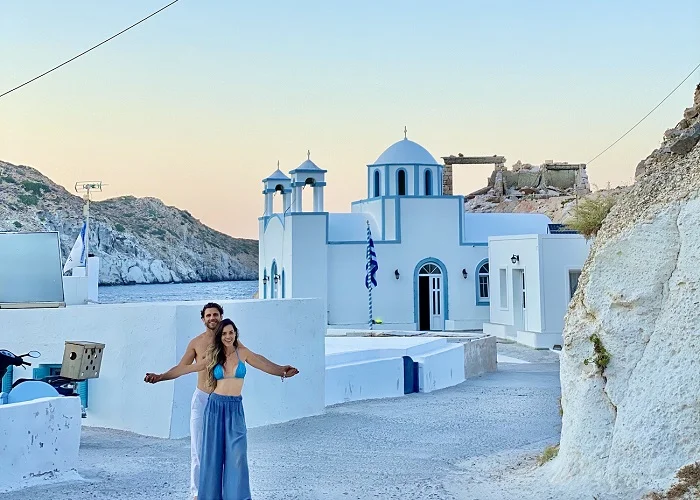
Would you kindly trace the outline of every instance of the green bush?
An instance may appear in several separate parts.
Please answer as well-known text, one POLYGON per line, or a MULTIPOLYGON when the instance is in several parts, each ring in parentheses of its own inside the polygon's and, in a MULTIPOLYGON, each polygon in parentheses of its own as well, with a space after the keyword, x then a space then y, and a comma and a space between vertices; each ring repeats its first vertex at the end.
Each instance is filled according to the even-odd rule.
POLYGON ((551 460, 557 456, 559 449, 559 444, 556 445, 548 446, 538 458, 538 465, 543 465, 551 460))
POLYGON ((580 233, 587 239, 596 236, 609 212, 615 203, 615 198, 609 196, 598 196, 582 200, 574 210, 572 215, 566 226, 580 233))
POLYGON ((592 334, 588 339, 593 343, 594 349, 594 355, 592 359, 587 358, 583 361, 585 366, 592 362, 597 366, 601 374, 603 373, 605 369, 608 365, 610 361, 611 356, 605 348, 602 343, 600 337, 596 334, 592 334))
POLYGON ((120 223, 116 223, 114 227, 115 227, 115 230, 119 232, 123 232, 125 231, 125 227, 121 224, 120 223))
POLYGON ((25 191, 33 194, 38 197, 42 195, 45 192, 47 192, 51 189, 44 183, 25 180, 21 184, 25 191))
POLYGON ((16 221, 12 224, 17 228, 21 228, 22 226, 21 222, 17 221, 16 221))
POLYGON ((16 184, 17 182, 14 178, 8 175, 6 176, 0 176, 0 181, 10 183, 12 184, 16 184))
POLYGON ((23 204, 28 205, 37 205, 39 200, 37 196, 33 194, 21 194, 17 197, 23 204))

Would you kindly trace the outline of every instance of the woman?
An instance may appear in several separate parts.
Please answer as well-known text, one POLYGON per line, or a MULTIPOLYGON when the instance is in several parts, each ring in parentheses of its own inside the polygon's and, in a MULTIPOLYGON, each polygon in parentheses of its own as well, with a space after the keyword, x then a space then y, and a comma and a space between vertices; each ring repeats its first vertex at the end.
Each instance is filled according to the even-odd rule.
POLYGON ((223 319, 216 330, 214 342, 207 352, 205 363, 198 363, 185 367, 186 372, 206 370, 209 385, 215 388, 209 397, 204 413, 203 431, 198 500, 243 500, 251 498, 249 483, 247 456, 247 433, 241 394, 246 373, 246 363, 269 374, 281 376, 283 380, 300 372, 290 365, 280 366, 253 352, 239 342, 237 327, 231 319, 223 319))

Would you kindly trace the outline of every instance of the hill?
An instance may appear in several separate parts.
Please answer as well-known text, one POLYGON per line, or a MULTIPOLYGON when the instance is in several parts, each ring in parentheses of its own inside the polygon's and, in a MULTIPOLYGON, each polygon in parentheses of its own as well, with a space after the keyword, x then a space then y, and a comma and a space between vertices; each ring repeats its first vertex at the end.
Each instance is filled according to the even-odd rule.
MULTIPOLYGON (((189 282, 257 279, 258 259, 258 244, 256 240, 234 238, 207 227, 188 212, 166 205, 158 199, 125 196, 91 203, 90 252, 100 257, 100 285, 151 283, 189 282)), ((35 169, 27 166, 20 166, 0 161, 0 231, 59 231, 62 255, 65 262, 82 225, 83 200, 55 183, 35 169)))

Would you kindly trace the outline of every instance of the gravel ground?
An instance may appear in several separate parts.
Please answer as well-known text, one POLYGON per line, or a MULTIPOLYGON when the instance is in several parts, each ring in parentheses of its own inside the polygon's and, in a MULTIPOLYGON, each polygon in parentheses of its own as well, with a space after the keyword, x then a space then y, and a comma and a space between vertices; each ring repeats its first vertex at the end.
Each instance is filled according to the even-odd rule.
MULTIPOLYGON (((530 364, 500 364, 498 372, 471 379, 455 387, 427 394, 413 394, 401 398, 355 402, 329 407, 324 415, 249 430, 249 459, 254 498, 266 500, 289 499, 466 499, 551 498, 520 484, 515 489, 508 487, 510 477, 519 471, 532 469, 533 457, 547 446, 558 441, 560 426, 557 400, 560 393, 557 354, 541 353, 512 344, 499 344, 499 352, 522 359, 540 357, 530 364)), ((164 440, 104 429, 83 428, 79 472, 85 481, 35 487, 0 498, 29 498, 58 500, 145 499, 188 499, 189 465, 189 440, 164 440)))

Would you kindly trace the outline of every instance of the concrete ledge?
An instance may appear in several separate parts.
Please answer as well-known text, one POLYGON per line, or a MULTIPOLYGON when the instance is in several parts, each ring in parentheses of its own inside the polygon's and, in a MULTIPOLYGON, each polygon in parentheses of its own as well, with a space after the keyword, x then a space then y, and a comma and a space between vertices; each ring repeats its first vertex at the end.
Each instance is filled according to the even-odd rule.
POLYGON ((458 343, 459 344, 452 343, 447 345, 438 351, 434 351, 426 355, 422 356, 413 357, 413 360, 419 363, 419 384, 420 392, 428 392, 453 386, 465 381, 464 360, 464 344, 458 343))
POLYGON ((378 359, 362 362, 357 362, 334 365, 326 368, 325 395, 325 405, 331 405, 344 402, 368 399, 404 396, 404 375, 403 360, 400 356, 395 358, 378 359))
POLYGON ((485 336, 481 338, 477 338, 464 343, 464 368, 465 378, 477 376, 484 373, 497 371, 497 339, 493 336, 485 336))
POLYGON ((486 334, 505 339, 515 340, 516 336, 512 326, 492 323, 483 323, 483 332, 486 334))
MULTIPOLYGON (((445 320, 445 331, 451 331, 480 330, 483 328, 484 319, 471 319, 469 320, 445 320)), ((485 307, 486 311, 489 308, 485 307)), ((440 333, 438 332, 432 332, 435 333, 440 333)))
POLYGON ((54 397, 13 404, 0 405, 0 492, 6 492, 46 483, 80 479, 76 470, 80 445, 81 425, 81 406, 79 397, 54 397))
POLYGON ((554 345, 563 346, 563 339, 562 334, 541 333, 526 331, 517 331, 516 341, 521 344, 538 349, 552 349, 554 345))

